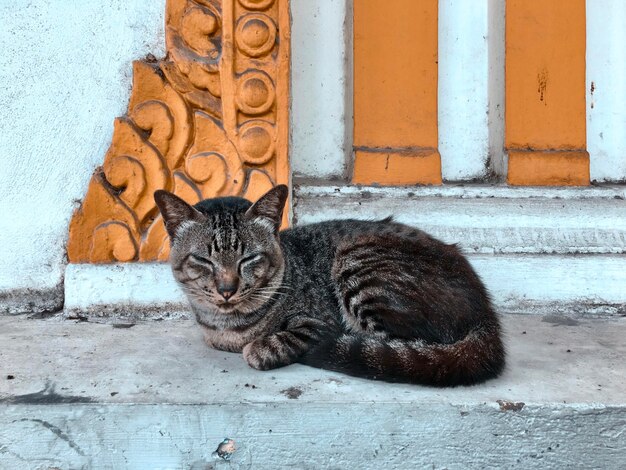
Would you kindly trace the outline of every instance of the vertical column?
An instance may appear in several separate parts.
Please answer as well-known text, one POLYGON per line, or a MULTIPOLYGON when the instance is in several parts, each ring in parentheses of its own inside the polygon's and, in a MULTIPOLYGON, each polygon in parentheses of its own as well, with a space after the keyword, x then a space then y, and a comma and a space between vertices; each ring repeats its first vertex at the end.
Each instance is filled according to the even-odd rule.
POLYGON ((488 73, 489 91, 488 117, 489 137, 489 153, 490 159, 489 166, 492 174, 500 179, 505 179, 508 171, 507 165, 508 163, 505 154, 505 121, 504 116, 505 108, 505 22, 506 0, 488 0, 488 19, 489 69, 488 73))
POLYGON ((346 94, 351 93, 346 85, 348 72, 345 65, 348 46, 344 40, 345 30, 353 18, 348 18, 347 0, 291 0, 292 22, 292 63, 291 162, 293 171, 297 174, 319 178, 340 177, 345 174, 346 153, 352 154, 352 144, 345 142, 346 127, 351 126, 346 114, 346 94))
POLYGON ((354 144, 355 156, 353 182, 367 184, 441 184, 441 164, 438 149, 437 112, 438 0, 372 0, 362 1, 354 1, 354 144))
POLYGON ((471 0, 439 0, 439 61, 438 106, 439 150, 441 155, 443 179, 453 181, 470 180, 486 176, 489 156, 489 129, 488 125, 489 85, 488 2, 471 0))
POLYGON ((589 156, 586 149, 585 85, 585 0, 506 0, 506 126, 505 144, 509 154, 508 171, 508 183, 515 185, 589 185, 589 156))
POLYGON ((587 0, 587 140, 591 163, 591 179, 599 181, 624 181, 626 177, 626 2, 622 0, 587 0))

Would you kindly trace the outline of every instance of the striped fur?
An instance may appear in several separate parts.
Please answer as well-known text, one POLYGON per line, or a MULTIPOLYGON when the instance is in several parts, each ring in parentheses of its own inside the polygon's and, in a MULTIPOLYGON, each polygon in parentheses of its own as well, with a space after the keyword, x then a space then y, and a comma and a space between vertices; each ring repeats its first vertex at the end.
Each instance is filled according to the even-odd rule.
POLYGON ((312 366, 336 371, 364 378, 438 386, 471 385, 495 377, 501 373, 504 364, 503 359, 504 353, 499 338, 499 329, 497 325, 484 325, 472 330, 462 339, 451 344, 429 343, 418 339, 394 338, 356 333, 344 334, 335 340, 329 341, 305 355, 299 362, 312 366))
POLYGON ((416 229, 386 219, 381 221, 336 220, 277 232, 288 190, 279 185, 254 204, 240 198, 221 198, 204 201, 192 207, 169 193, 157 192, 155 196, 172 240, 171 261, 173 274, 185 291, 210 347, 241 353, 252 368, 267 370, 297 362, 372 379, 440 386, 469 385, 495 377, 503 370, 505 354, 498 320, 484 286, 465 258, 455 246, 445 244, 416 229), (236 292, 228 300, 223 297, 223 285, 236 286, 236 292))

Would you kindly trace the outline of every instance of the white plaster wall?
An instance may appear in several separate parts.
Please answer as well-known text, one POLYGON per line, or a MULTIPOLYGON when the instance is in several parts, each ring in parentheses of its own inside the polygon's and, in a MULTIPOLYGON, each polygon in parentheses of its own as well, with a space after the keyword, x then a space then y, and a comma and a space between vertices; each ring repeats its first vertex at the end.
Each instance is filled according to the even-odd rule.
POLYGON ((505 132, 505 34, 506 0, 488 0, 488 19, 489 75, 488 79, 489 87, 489 145, 490 167, 491 172, 501 180, 505 180, 508 170, 508 161, 504 150, 505 132))
POLYGON ((438 95, 438 144, 442 162, 442 176, 445 181, 462 181, 482 179, 488 176, 490 172, 500 176, 506 175, 506 162, 503 154, 504 144, 504 56, 505 0, 439 0, 438 47, 439 62, 438 95))
POLYGON ((586 56, 587 146, 590 156, 590 165, 591 179, 597 181, 626 181, 626 2, 622 0, 586 0, 586 10, 587 52, 586 56))
POLYGON ((351 152, 351 139, 347 138, 352 130, 351 79, 346 70, 350 60, 348 46, 352 43, 345 31, 351 32, 351 0, 291 0, 292 32, 292 62, 291 165, 295 174, 320 178, 342 176, 345 171, 347 157, 351 152))
POLYGON ((473 0, 439 0, 438 49, 439 65, 438 92, 438 115, 439 149, 441 156, 443 180, 452 181, 469 180, 482 177, 486 175, 489 153, 489 130, 488 123, 489 89, 488 7, 487 1, 477 2, 473 0))
POLYGON ((28 288, 43 290, 56 287, 62 280, 68 223, 77 201, 83 199, 92 170, 100 164, 111 139, 114 117, 125 112, 131 86, 132 60, 142 58, 148 53, 161 57, 164 53, 164 16, 165 0, 134 1, 122 0, 0 0, 0 169, 0 291, 28 288))
POLYGON ((123 263, 119 264, 69 264, 66 269, 64 291, 64 310, 71 313, 76 312, 93 311, 111 313, 118 313, 125 310, 140 313, 152 313, 151 317, 155 317, 154 311, 179 311, 188 310, 188 303, 184 294, 176 282, 167 263, 123 263))

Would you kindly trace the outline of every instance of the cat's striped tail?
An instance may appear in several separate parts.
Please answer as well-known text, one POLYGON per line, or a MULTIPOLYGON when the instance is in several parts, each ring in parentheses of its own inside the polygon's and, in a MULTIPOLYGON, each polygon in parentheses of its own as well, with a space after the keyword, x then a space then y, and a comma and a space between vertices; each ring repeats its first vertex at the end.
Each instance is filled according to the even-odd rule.
POLYGON ((360 333, 346 334, 320 344, 299 360, 301 363, 354 376, 391 382, 402 382, 436 386, 472 385, 498 376, 504 368, 505 352, 500 338, 498 324, 470 331, 465 338, 450 344, 426 343, 420 340, 399 338, 392 339, 360 333))

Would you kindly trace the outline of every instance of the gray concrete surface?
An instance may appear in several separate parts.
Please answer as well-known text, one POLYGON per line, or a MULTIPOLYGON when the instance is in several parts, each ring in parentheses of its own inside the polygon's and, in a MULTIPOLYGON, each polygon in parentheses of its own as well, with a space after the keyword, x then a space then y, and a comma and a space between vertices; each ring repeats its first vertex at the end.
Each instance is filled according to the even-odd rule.
POLYGON ((449 243, 460 243, 466 253, 487 254, 626 254, 626 188, 622 186, 596 186, 585 188, 553 187, 511 187, 496 185, 467 185, 457 184, 438 186, 404 187, 384 187, 364 186, 333 182, 296 179, 294 183, 294 219, 298 225, 340 218, 382 218, 392 215, 395 220, 418 227, 449 243))
POLYGON ((508 367, 502 378, 474 387, 441 389, 366 381, 298 365, 262 373, 248 368, 240 355, 213 351, 203 345, 200 333, 192 321, 167 321, 132 324, 96 324, 54 319, 34 320, 22 316, 0 318, 0 468, 278 468, 612 468, 626 467, 626 319, 585 319, 509 315, 503 316, 509 355, 508 367), (224 437, 235 439, 237 449, 228 462, 212 454, 224 437))
POLYGON ((489 289, 500 312, 546 314, 555 312, 580 314, 623 315, 626 311, 626 194, 624 186, 595 186, 584 188, 509 187, 483 184, 410 187, 370 187, 329 182, 295 179, 294 184, 293 220, 298 224, 345 218, 376 219, 393 215, 395 220, 417 227, 446 242, 459 245, 489 289))

